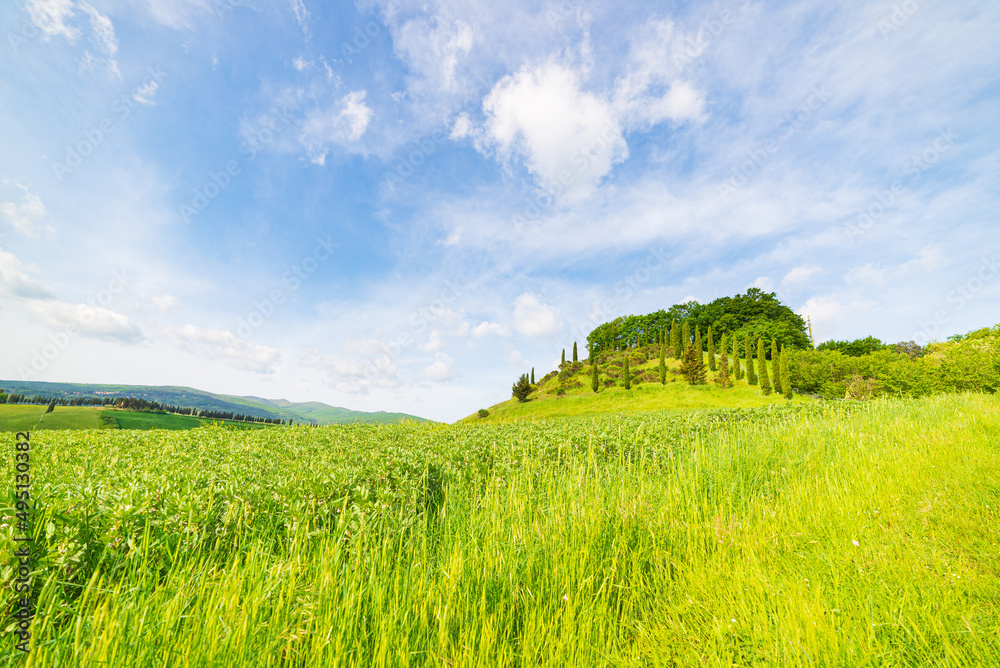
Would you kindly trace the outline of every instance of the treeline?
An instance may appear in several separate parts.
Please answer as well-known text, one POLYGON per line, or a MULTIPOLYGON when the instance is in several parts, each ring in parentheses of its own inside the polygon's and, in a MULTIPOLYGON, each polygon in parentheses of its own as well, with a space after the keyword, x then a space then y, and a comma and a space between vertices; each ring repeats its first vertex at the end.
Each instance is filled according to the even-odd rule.
POLYGON ((946 342, 930 344, 922 348, 913 342, 886 344, 873 337, 851 341, 834 341, 822 344, 815 350, 788 351, 788 363, 791 382, 796 389, 828 398, 867 398, 884 395, 921 396, 943 392, 972 391, 995 393, 1000 389, 1000 325, 950 337, 946 342))
MULTIPOLYGON (((670 342, 681 339, 681 327, 691 331, 703 331, 711 326, 717 338, 726 335, 728 339, 742 340, 747 337, 755 340, 759 338, 795 349, 811 349, 812 345, 805 321, 797 314, 778 300, 775 293, 766 293, 758 288, 749 288, 745 294, 720 298, 704 305, 691 301, 649 314, 625 316, 597 326, 587 337, 588 348, 593 352, 609 352, 652 344, 665 339, 670 342)), ((707 352, 707 341, 703 341, 702 352, 707 352)), ((674 356, 679 357, 682 351, 678 350, 674 356)))
POLYGON ((210 419, 220 419, 252 423, 272 424, 277 425, 292 424, 292 419, 287 421, 278 418, 262 417, 231 412, 200 410, 196 408, 176 406, 134 397, 47 397, 40 395, 29 396, 17 393, 7 394, 0 388, 0 403, 35 405, 48 405, 50 409, 56 406, 106 406, 124 410, 193 416, 210 419))

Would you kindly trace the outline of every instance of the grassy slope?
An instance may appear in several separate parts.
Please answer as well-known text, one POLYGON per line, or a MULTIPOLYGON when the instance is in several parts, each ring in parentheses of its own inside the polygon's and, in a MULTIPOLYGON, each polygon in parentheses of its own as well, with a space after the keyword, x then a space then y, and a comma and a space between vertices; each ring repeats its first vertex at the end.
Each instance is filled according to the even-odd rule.
MULTIPOLYGON (((595 394, 591 389, 589 362, 585 361, 577 372, 572 374, 562 383, 555 377, 546 380, 538 379, 538 390, 532 393, 526 403, 520 403, 514 398, 489 408, 489 417, 481 420, 476 413, 465 418, 460 422, 502 421, 668 409, 699 409, 761 406, 788 402, 782 395, 763 396, 758 386, 751 386, 744 380, 734 382, 734 388, 722 389, 713 382, 715 373, 706 369, 708 384, 692 386, 680 376, 680 362, 668 357, 666 364, 668 371, 666 385, 661 385, 658 380, 634 384, 629 391, 620 386, 620 379, 611 388, 604 385, 612 368, 607 362, 601 364, 599 392, 595 394), (567 388, 563 397, 556 394, 560 384, 567 388), (577 382, 581 387, 570 387, 577 382)), ((658 372, 658 358, 651 348, 652 359, 631 368, 633 375, 644 372, 658 372)), ((792 401, 812 401, 796 395, 792 401)))
POLYGON ((46 406, 28 405, 14 405, 0 404, 0 432, 49 429, 59 430, 68 429, 99 429, 99 415, 102 409, 98 407, 71 407, 57 406, 53 412, 46 414, 46 406))

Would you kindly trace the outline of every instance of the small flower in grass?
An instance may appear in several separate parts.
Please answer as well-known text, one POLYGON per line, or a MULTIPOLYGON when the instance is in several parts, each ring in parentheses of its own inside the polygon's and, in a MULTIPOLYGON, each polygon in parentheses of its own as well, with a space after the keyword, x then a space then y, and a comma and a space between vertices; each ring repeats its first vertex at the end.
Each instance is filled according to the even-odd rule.
POLYGON ((565 593, 561 600, 568 602, 568 595, 566 594, 565 593))
POLYGON ((853 545, 855 546, 859 546, 859 541, 855 540, 852 540, 853 545))

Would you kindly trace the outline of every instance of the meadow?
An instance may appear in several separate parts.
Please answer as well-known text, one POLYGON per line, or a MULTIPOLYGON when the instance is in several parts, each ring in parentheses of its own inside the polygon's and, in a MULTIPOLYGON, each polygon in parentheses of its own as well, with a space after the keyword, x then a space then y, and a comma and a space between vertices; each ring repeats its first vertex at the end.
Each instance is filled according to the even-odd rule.
POLYGON ((118 410, 95 406, 57 406, 53 412, 46 412, 47 405, 0 404, 0 432, 14 432, 18 431, 99 429, 178 430, 194 429, 210 425, 224 425, 229 428, 244 429, 258 429, 269 428, 273 425, 229 420, 220 420, 164 413, 118 410))
MULTIPOLYGON (((992 395, 967 394, 860 402, 791 402, 767 407, 637 413, 491 424, 305 427, 242 431, 212 428, 184 431, 40 431, 32 433, 33 492, 37 499, 33 581, 38 600, 30 655, 15 652, 10 627, 14 593, 6 588, 0 665, 48 666, 931 666, 1000 665, 1000 405, 992 395)), ((4 580, 11 581, 12 501, 3 502, 4 580)))

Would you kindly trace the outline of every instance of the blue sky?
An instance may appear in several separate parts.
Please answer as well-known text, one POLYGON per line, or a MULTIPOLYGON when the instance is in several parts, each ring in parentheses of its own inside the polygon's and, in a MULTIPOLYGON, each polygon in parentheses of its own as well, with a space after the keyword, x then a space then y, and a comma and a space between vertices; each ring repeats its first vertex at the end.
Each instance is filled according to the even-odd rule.
POLYGON ((0 8, 0 225, 0 378, 29 380, 187 385, 218 392, 324 402, 356 409, 404 411, 448 422, 509 397, 510 383, 533 366, 542 375, 596 324, 619 315, 650 312, 690 298, 705 302, 758 285, 812 320, 817 341, 874 335, 888 341, 937 339, 1000 322, 1000 5, 994 2, 590 2, 366 2, 326 4, 305 0, 18 0, 0 8))

